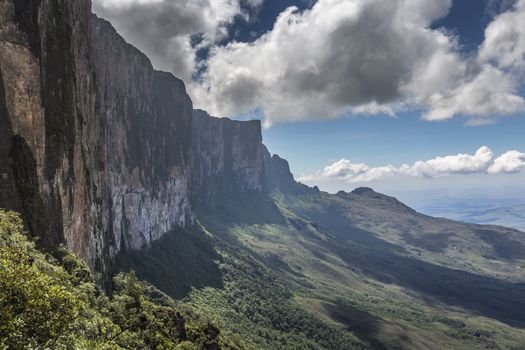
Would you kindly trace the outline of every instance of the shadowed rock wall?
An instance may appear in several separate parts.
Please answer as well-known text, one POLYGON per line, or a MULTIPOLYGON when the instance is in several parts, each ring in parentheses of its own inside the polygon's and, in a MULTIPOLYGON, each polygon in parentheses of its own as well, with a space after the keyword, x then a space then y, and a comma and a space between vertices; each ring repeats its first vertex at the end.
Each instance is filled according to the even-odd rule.
POLYGON ((101 283, 107 278, 112 257, 121 251, 141 248, 176 226, 183 226, 193 220, 189 202, 189 182, 191 159, 192 104, 181 81, 166 73, 154 71, 149 60, 141 53, 123 40, 108 23, 91 15, 90 0, 5 0, 0 3, 0 206, 22 212, 30 234, 37 236, 42 247, 55 247, 62 242, 88 262, 101 283))

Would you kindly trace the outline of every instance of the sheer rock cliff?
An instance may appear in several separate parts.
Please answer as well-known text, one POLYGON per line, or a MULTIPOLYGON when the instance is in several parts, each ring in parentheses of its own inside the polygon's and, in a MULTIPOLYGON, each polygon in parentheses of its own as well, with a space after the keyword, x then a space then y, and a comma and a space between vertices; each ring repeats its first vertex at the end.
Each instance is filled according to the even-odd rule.
POLYGON ((215 118, 200 110, 194 110, 183 82, 169 73, 154 70, 149 59, 120 36, 110 23, 91 14, 90 0, 0 0, 0 207, 15 210, 22 214, 29 233, 44 247, 52 248, 62 244, 87 261, 102 286, 107 282, 113 258, 120 253, 143 248, 174 228, 189 225, 195 222, 190 203, 202 203, 213 206, 223 200, 242 193, 265 193, 275 189, 303 189, 293 179, 286 161, 269 153, 263 144, 260 121, 236 121, 225 118, 215 118))
POLYGON ((262 142, 261 124, 259 120, 243 121, 236 121, 226 118, 217 118, 209 116, 204 110, 194 110, 192 153, 193 162, 191 183, 192 187, 192 198, 197 202, 201 202, 213 206, 219 201, 228 197, 245 192, 262 192, 266 190, 264 159, 266 149, 262 142))
POLYGON ((189 182, 191 159, 192 104, 181 81, 170 74, 155 71, 147 57, 125 42, 108 23, 91 15, 90 0, 3 0, 0 6, 0 206, 21 212, 31 235, 38 236, 41 246, 53 247, 63 243, 88 262, 102 284, 108 275, 111 259, 122 250, 142 248, 175 226, 183 226, 193 221, 189 200, 189 182))

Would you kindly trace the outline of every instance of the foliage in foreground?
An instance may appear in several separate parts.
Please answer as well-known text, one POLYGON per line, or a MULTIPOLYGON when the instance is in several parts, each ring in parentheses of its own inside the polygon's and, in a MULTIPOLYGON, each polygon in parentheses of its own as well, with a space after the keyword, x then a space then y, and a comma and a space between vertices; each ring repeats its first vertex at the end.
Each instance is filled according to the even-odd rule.
POLYGON ((64 249, 60 249, 52 255, 42 253, 24 236, 22 222, 17 214, 0 210, 0 292, 0 349, 175 349, 179 350, 206 349, 235 349, 239 347, 228 342, 217 327, 206 320, 200 320, 191 315, 184 316, 173 301, 152 288, 138 281, 133 273, 117 275, 114 280, 114 293, 111 299, 97 289, 85 264, 64 249))

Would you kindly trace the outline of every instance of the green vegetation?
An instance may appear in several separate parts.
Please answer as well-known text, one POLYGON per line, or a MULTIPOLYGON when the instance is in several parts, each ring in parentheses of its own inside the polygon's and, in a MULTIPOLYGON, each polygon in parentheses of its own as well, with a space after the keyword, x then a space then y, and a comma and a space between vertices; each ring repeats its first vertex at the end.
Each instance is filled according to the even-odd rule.
MULTIPOLYGON (((368 349, 367 345, 350 334, 324 322, 305 310, 293 299, 293 295, 288 289, 288 285, 272 272, 261 260, 266 260, 240 244, 234 236, 217 231, 212 235, 201 228, 197 227, 187 230, 178 230, 165 236, 147 249, 119 258, 122 271, 131 268, 136 269, 138 276, 173 296, 180 295, 181 289, 176 287, 177 282, 185 292, 185 285, 200 283, 201 287, 185 294, 184 305, 194 313, 207 315, 221 328, 228 339, 234 339, 246 349, 276 349, 368 349), (201 262, 207 269, 195 267, 196 262, 201 262), (190 271, 199 271, 198 276, 192 276, 190 271), (203 256, 203 252, 207 252, 209 257, 203 256), (210 258, 216 259, 212 265, 210 258)), ((217 219, 213 214, 209 213, 209 217, 217 219)), ((263 200, 263 206, 270 204, 263 200)), ((250 216, 242 216, 247 221, 250 216)))
POLYGON ((525 333, 517 323, 521 319, 523 287, 483 275, 447 268, 447 264, 436 264, 433 259, 439 244, 452 234, 450 226, 469 233, 472 227, 420 216, 393 199, 374 194, 351 195, 350 199, 318 193, 266 196, 252 193, 231 198, 212 208, 204 206, 195 208, 199 223, 196 228, 175 231, 143 251, 133 253, 119 259, 122 270, 135 269, 139 276, 172 296, 184 297, 183 304, 193 312, 209 316, 228 339, 234 339, 246 349, 436 349, 483 349, 487 348, 517 350, 525 341, 525 333), (404 224, 398 228, 387 226, 389 222, 404 224), (435 239, 443 231, 444 239, 435 239), (191 271, 199 271, 198 276, 192 276, 191 271), (410 242, 419 245, 413 248, 410 242))
POLYGON ((8 291, 1 298, 1 346, 19 350, 32 347, 70 349, 227 349, 269 350, 304 349, 328 350, 379 349, 435 350, 491 349, 522 350, 524 342, 525 285, 511 280, 521 281, 523 272, 514 266, 525 266, 517 247, 524 241, 519 232, 495 227, 483 227, 427 217, 416 213, 392 198, 369 191, 347 194, 306 193, 297 195, 240 195, 210 208, 205 206, 194 208, 199 220, 195 227, 173 230, 146 249, 119 256, 116 261, 121 272, 114 278, 114 292, 110 298, 97 290, 85 265, 63 249, 51 254, 42 254, 21 234, 22 226, 16 214, 2 212, 0 289, 8 291))
POLYGON ((523 309, 524 286, 481 274, 447 268, 451 264, 458 264, 441 256, 442 265, 435 262, 433 255, 437 244, 430 244, 437 234, 452 234, 469 241, 478 228, 427 217, 417 214, 393 199, 377 194, 350 195, 346 198, 324 194, 282 195, 277 193, 274 198, 259 196, 241 197, 224 203, 216 208, 197 207, 197 214, 202 226, 214 237, 214 244, 223 256, 221 268, 225 288, 208 288, 193 291, 186 302, 195 310, 215 315, 222 322, 224 331, 238 334, 263 349, 338 349, 342 348, 405 349, 521 349, 525 341, 525 332, 519 327, 523 309), (417 250, 407 243, 409 237, 403 231, 419 237, 417 250))
POLYGON ((188 295, 193 288, 213 287, 222 288, 221 272, 217 263, 223 258, 214 248, 210 237, 198 227, 185 229, 178 228, 166 234, 157 241, 153 242, 150 248, 139 251, 133 251, 126 254, 122 254, 117 257, 117 262, 121 271, 126 272, 131 270, 135 271, 139 279, 151 281, 156 287, 174 298, 182 298, 188 295))
POLYGON ((199 216, 203 221, 195 228, 183 230, 179 229, 165 236, 148 248, 119 258, 120 268, 124 271, 131 268, 137 271, 137 275, 172 296, 180 297, 182 292, 184 296, 183 304, 194 313, 207 315, 218 325, 228 339, 234 339, 246 349, 260 350, 301 349, 319 349, 332 350, 369 349, 368 345, 351 334, 325 322, 306 310, 295 300, 289 284, 272 270, 271 257, 261 256, 238 240, 237 236, 230 233, 229 228, 266 222, 276 222, 286 225, 286 220, 270 198, 263 196, 241 196, 224 207, 228 212, 202 209, 199 216), (186 285, 201 285, 186 293, 186 285), (249 210, 255 203, 257 207, 256 213, 249 210), (210 227, 209 232, 203 227, 210 227), (191 274, 198 270, 196 276, 191 274))
POLYGON ((342 350, 359 349, 369 349, 367 345, 352 335, 324 322, 314 315, 304 310, 294 299, 288 285, 261 264, 255 261, 250 254, 239 254, 232 250, 225 254, 224 262, 221 266, 224 274, 225 284, 224 289, 206 288, 202 290, 194 290, 187 302, 188 306, 199 313, 214 314, 220 321, 226 331, 240 336, 245 340, 247 349, 338 349, 342 350))
POLYGON ((207 319, 198 317, 177 305, 174 301, 151 286, 138 281, 133 273, 121 274, 114 277, 114 293, 110 299, 95 287, 90 273, 85 264, 64 249, 59 249, 51 255, 40 252, 23 234, 23 225, 17 214, 0 210, 0 297, 0 348, 5 349, 183 349, 239 349, 238 345, 225 338, 217 327, 207 319))

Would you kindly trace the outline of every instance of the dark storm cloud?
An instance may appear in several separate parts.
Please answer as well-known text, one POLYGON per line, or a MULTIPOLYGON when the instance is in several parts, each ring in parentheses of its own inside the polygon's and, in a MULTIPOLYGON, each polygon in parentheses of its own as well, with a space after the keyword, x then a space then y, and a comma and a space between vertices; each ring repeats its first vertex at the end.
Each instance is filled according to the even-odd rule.
POLYGON ((400 95, 400 85, 409 78, 414 59, 405 48, 403 34, 391 28, 395 28, 393 14, 396 10, 396 6, 392 2, 381 7, 366 7, 356 21, 343 22, 330 34, 327 54, 320 65, 324 68, 322 73, 330 100, 340 105, 359 105, 371 102, 386 103, 397 99, 400 95))
POLYGON ((242 5, 240 0, 192 0, 184 1, 162 0, 139 1, 133 0, 95 0, 93 5, 95 13, 111 22, 126 39, 143 51, 148 54, 155 66, 160 69, 171 71, 188 81, 195 68, 195 54, 199 48, 192 44, 192 37, 198 36, 202 39, 198 42, 202 46, 210 45, 219 39, 224 38, 227 34, 227 26, 235 17, 244 15, 243 8, 249 7, 253 8, 260 5, 260 0, 242 0, 242 5))
POLYGON ((410 0, 414 5, 406 9, 406 1, 355 1, 320 1, 309 11, 303 12, 290 9, 281 15, 271 32, 252 43, 233 43, 212 53, 206 77, 208 91, 212 92, 212 101, 220 114, 231 114, 247 112, 246 106, 263 108, 269 118, 295 120, 338 116, 350 107, 380 107, 396 101, 402 96, 402 90, 410 81, 417 65, 423 60, 427 60, 438 51, 449 49, 451 45, 442 33, 426 28, 435 19, 445 14, 451 1, 445 0, 429 5, 416 0, 410 0), (246 83, 258 86, 254 90, 246 83))

